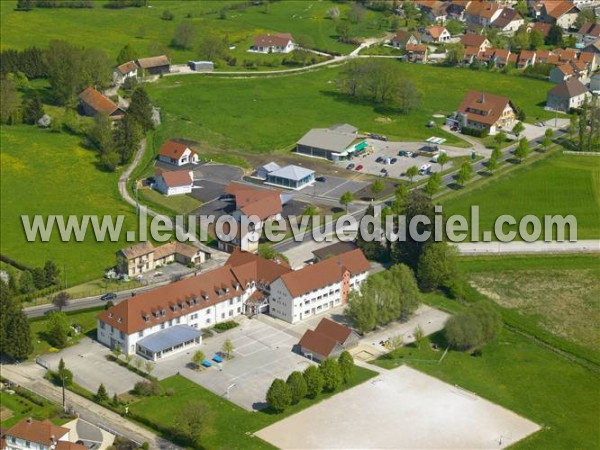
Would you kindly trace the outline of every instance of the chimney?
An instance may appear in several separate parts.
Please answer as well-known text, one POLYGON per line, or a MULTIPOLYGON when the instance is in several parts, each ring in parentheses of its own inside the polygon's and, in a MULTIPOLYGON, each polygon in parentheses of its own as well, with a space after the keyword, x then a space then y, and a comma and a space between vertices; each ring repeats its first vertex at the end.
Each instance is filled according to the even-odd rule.
POLYGON ((485 95, 482 91, 481 96, 481 102, 482 104, 485 103, 485 95))

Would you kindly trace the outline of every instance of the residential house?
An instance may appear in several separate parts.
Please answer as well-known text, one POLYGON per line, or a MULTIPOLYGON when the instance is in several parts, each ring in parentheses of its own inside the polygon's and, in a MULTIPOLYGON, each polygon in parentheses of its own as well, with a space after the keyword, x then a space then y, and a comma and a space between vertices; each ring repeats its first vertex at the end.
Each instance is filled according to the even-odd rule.
POLYGON ((155 181, 152 186, 156 190, 167 196, 190 194, 193 188, 193 172, 188 170, 168 171, 156 167, 155 176, 155 181))
POLYGON ((282 196, 280 190, 263 189, 249 185, 233 182, 226 186, 222 199, 231 203, 231 215, 236 221, 236 230, 231 230, 234 225, 225 224, 223 232, 217 235, 219 249, 230 253, 238 249, 253 253, 257 251, 260 237, 265 223, 280 219, 283 208, 282 196))
POLYGON ((477 52, 483 52, 487 49, 491 47, 491 43, 485 36, 470 32, 460 37, 460 43, 465 46, 465 48, 469 47, 473 47, 477 48, 477 52))
POLYGON ((406 47, 408 61, 416 63, 423 63, 423 64, 427 62, 428 54, 428 48, 426 44, 408 44, 406 47))
POLYGON ((309 329, 305 332, 298 345, 300 353, 309 358, 320 362, 329 357, 337 358, 341 352, 354 347, 359 344, 360 336, 350 328, 326 318, 323 318, 316 327, 314 331, 309 329))
POLYGON ((427 28, 425 33, 423 35, 423 42, 440 43, 445 43, 451 41, 451 36, 445 27, 441 26, 432 26, 427 28))
POLYGON ((138 66, 135 61, 130 61, 125 63, 118 66, 115 70, 113 78, 116 84, 121 84, 128 78, 137 78, 138 66))
POLYGON ((468 7, 472 2, 468 0, 467 1, 463 0, 448 0, 447 3, 446 11, 449 19, 453 19, 463 22, 465 19, 465 12, 468 7))
POLYGON ((547 97, 547 107, 551 109, 560 111, 567 112, 574 108, 580 108, 583 104, 586 98, 590 98, 591 94, 588 90, 576 77, 572 77, 558 84, 549 91, 547 97))
POLYGON ((582 62, 586 64, 590 73, 598 70, 600 63, 600 56, 598 56, 594 53, 585 51, 581 51, 578 56, 578 61, 582 62))
POLYGON ((476 91, 469 91, 464 98, 461 104, 459 105, 455 114, 455 120, 459 123, 462 128, 470 128, 485 131, 492 136, 502 130, 510 130, 516 121, 516 112, 509 99, 506 97, 488 93, 476 91))
POLYGON ((367 278, 370 265, 360 248, 311 265, 305 266, 301 269, 284 274, 270 285, 269 314, 275 317, 290 323, 296 323, 307 318, 346 304, 350 292, 359 288, 362 282, 367 278))
POLYGON ((116 252, 116 265, 118 273, 132 277, 151 271, 172 262, 177 262, 186 266, 190 265, 197 266, 207 261, 211 256, 210 250, 205 246, 199 243, 194 243, 194 245, 190 245, 179 242, 170 242, 155 248, 152 243, 146 241, 121 249, 116 252))
POLYGON ((320 158, 336 161, 348 157, 348 149, 352 148, 358 139, 358 129, 352 125, 344 124, 342 125, 334 125, 328 128, 316 128, 312 129, 299 140, 296 145, 296 152, 300 154, 320 158))
POLYGON ((587 66, 583 61, 572 61, 570 62, 561 64, 552 68, 549 75, 549 80, 554 83, 559 83, 574 77, 586 85, 589 81, 589 74, 587 66))
POLYGON ((504 8, 498 17, 490 24, 491 28, 495 28, 502 33, 507 34, 514 34, 519 28, 525 24, 525 20, 518 11, 510 8, 504 8))
POLYGON ((600 73, 597 73, 591 77, 589 86, 590 90, 591 91, 597 94, 600 90, 600 73))
POLYGON ((253 44, 249 50, 253 52, 264 53, 288 53, 294 50, 295 46, 291 33, 280 33, 278 34, 265 34, 256 36, 253 44))
POLYGON ((448 19, 448 15, 447 11, 448 3, 444 1, 430 0, 416 0, 415 3, 419 8, 422 14, 425 14, 431 22, 440 24, 444 24, 448 19))
POLYGON ((548 37, 552 24, 543 22, 536 22, 528 24, 528 31, 531 32, 535 31, 539 31, 545 39, 548 37))
POLYGON ((580 10, 575 4, 567 0, 549 0, 544 2, 541 11, 541 20, 547 23, 555 24, 564 29, 569 29, 574 25, 580 10))
POLYGON ((31 418, 27 418, 20 421, 6 430, 2 430, 2 449, 11 450, 87 450, 86 446, 74 443, 70 441, 70 435, 71 431, 67 428, 55 425, 48 420, 39 421, 31 418))
POLYGON ((403 49, 410 44, 415 45, 421 43, 421 34, 414 32, 410 32, 402 30, 399 30, 389 43, 394 47, 403 49))
POLYGON ((557 55, 551 51, 547 50, 538 50, 536 53, 536 64, 543 64, 560 65, 561 63, 559 59, 558 55, 557 55))
POLYGON ((170 68, 171 64, 168 56, 164 55, 158 56, 138 59, 137 62, 138 67, 142 69, 143 72, 152 75, 162 75, 170 73, 170 68))
POLYGON ((189 164, 197 164, 199 161, 199 155, 186 144, 170 139, 163 143, 159 152, 158 159, 159 161, 179 167, 189 164))
POLYGON ((480 53, 479 47, 467 46, 464 51, 464 55, 463 62, 465 64, 470 64, 474 62, 478 57, 480 53))
POLYGON ((118 120, 123 118, 125 114, 124 110, 120 108, 111 100, 92 87, 89 87, 79 94, 80 106, 84 115, 94 117, 99 113, 107 114, 111 120, 118 120))
POLYGON ((288 165, 288 166, 275 170, 267 174, 266 183, 267 184, 288 189, 297 190, 303 189, 304 187, 312 185, 315 181, 315 171, 302 167, 294 165, 288 165))
POLYGON ((524 69, 530 66, 535 65, 536 61, 536 52, 529 50, 524 50, 519 54, 518 61, 516 67, 519 69, 524 69))
POLYGON ((600 24, 592 22, 588 22, 581 26, 577 33, 578 41, 585 45, 591 43, 600 38, 600 24))
POLYGON ((596 39, 595 41, 587 45, 582 51, 592 53, 596 55, 598 59, 600 56, 600 39, 596 39))
POLYGON ((563 48, 560 48, 553 50, 553 53, 557 55, 560 63, 572 62, 577 60, 577 52, 575 49, 571 48, 561 49, 563 48))
POLYGON ((477 31, 489 26, 501 15, 503 8, 500 4, 494 1, 472 1, 466 9, 465 12, 465 21, 469 29, 477 31))

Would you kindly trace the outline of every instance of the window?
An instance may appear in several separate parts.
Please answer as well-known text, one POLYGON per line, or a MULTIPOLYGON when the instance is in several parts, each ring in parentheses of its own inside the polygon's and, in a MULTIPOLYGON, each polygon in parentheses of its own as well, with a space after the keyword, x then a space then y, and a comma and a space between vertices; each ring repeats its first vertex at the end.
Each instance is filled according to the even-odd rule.
POLYGON ((210 314, 210 308, 207 308, 206 310, 206 314, 210 314))
POLYGON ((229 313, 229 317, 232 317, 233 315, 233 310, 230 310, 229 313))
POLYGON ((224 319, 225 317, 225 315, 224 311, 221 315, 221 318, 224 319))
POLYGON ((144 333, 144 331, 142 330, 138 332, 138 337, 143 337, 144 333))
POLYGON ((241 313, 241 307, 239 307, 238 306, 237 311, 238 314, 241 313))
POLYGON ((119 334, 122 341, 125 337, 124 333, 121 331, 120 330, 119 334))
POLYGON ((105 328, 105 323, 101 321, 100 322, 100 328, 103 329, 105 328))
POLYGON ((160 324, 160 329, 164 329, 165 328, 165 324, 163 323, 160 324))
POLYGON ((180 322, 180 318, 178 318, 180 317, 176 318, 176 323, 179 324, 180 322))
POLYGON ((207 318, 206 323, 209 324, 211 323, 211 319, 209 318, 207 318))

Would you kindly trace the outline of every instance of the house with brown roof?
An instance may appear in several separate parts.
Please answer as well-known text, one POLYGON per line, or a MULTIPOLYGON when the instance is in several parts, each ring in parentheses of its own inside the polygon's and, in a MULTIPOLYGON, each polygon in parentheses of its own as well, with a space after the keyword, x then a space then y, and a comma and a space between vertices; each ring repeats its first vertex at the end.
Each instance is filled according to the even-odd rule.
POLYGON ((519 54, 517 65, 516 67, 519 69, 524 69, 530 66, 535 65, 536 59, 536 51, 524 50, 519 54))
POLYGON ((295 44, 292 35, 289 33, 278 33, 276 34, 262 34, 255 37, 254 42, 249 51, 261 53, 289 53, 295 49, 295 44))
POLYGON ((437 26, 432 26, 426 29, 426 31, 423 36, 423 42, 440 43, 445 43, 451 41, 451 35, 445 27, 435 25, 437 26))
POLYGON ((84 115, 91 117, 95 117, 97 114, 102 113, 108 115, 111 120, 118 120, 123 118, 125 114, 124 110, 120 108, 111 100, 92 87, 89 87, 79 94, 80 107, 84 115))
POLYGON ((455 119, 460 124, 462 128, 468 128, 482 130, 492 135, 502 130, 510 130, 516 121, 516 112, 509 99, 506 97, 488 93, 476 91, 469 91, 466 95, 455 113, 455 119))
POLYGON ((152 186, 154 189, 166 196, 182 195, 191 193, 194 185, 193 172, 189 170, 182 170, 168 171, 161 168, 156 168, 155 173, 154 182, 152 186))
POLYGON ((126 355, 138 354, 150 360, 156 360, 178 351, 183 351, 201 342, 202 336, 200 329, 212 326, 217 323, 233 319, 241 314, 250 313, 246 308, 246 303, 258 290, 263 295, 268 296, 270 287, 273 281, 291 270, 288 266, 253 255, 236 251, 227 261, 224 266, 133 296, 109 308, 97 316, 97 336, 99 342, 111 348, 119 347, 126 355))
POLYGON ((543 22, 536 22, 531 24, 529 24, 528 27, 528 31, 531 32, 535 31, 539 31, 545 39, 548 37, 552 24, 543 22))
POLYGON ((346 304, 350 292, 359 288, 362 283, 367 277, 371 266, 360 249, 356 249, 304 267, 298 270, 286 273, 273 282, 270 287, 269 314, 282 320, 293 323, 346 304))
POLYGON ((519 28, 525 24, 525 20, 518 11, 510 8, 504 8, 498 17, 492 22, 491 21, 490 27, 496 29, 502 33, 507 34, 514 34, 519 28))
POLYGON ((600 24, 592 22, 587 22, 581 26, 577 33, 577 37, 579 42, 586 45, 594 41, 600 37, 600 24))
POLYGON ((187 164, 197 164, 199 161, 199 157, 196 151, 192 150, 188 145, 169 138, 163 144, 159 152, 158 159, 159 161, 180 167, 187 164))
POLYGON ((421 43, 421 35, 416 32, 410 32, 403 30, 398 30, 395 35, 390 42, 391 45, 396 48, 403 49, 409 44, 415 45, 421 43))
POLYGON ((577 78, 573 77, 558 84, 548 92, 547 99, 547 107, 554 110, 568 112, 574 108, 580 108, 587 98, 591 97, 591 94, 586 87, 577 78))
POLYGON ((355 347, 359 342, 360 338, 358 334, 350 328, 326 318, 323 318, 314 330, 307 330, 299 342, 298 349, 300 353, 309 358, 320 362, 329 357, 336 358, 342 351, 355 347))
POLYGON ((448 14, 447 10, 448 6, 448 3, 444 1, 432 0, 417 0, 413 3, 420 9, 421 13, 426 15, 431 22, 440 24, 444 24, 448 18, 448 14))
POLYGON ((314 262, 318 262, 353 250, 357 248, 357 245, 353 242, 348 242, 340 241, 319 249, 313 251, 314 262))
POLYGON ((467 47, 473 47, 477 48, 477 52, 483 52, 491 47, 491 43, 485 36, 478 34, 469 32, 464 35, 460 37, 460 43, 467 47))
POLYGON ((477 31, 489 26, 499 17, 503 10, 503 7, 498 2, 492 1, 473 1, 466 7, 464 15, 466 24, 469 29, 477 31))
POLYGON ((586 64, 590 73, 598 70, 600 63, 600 57, 595 54, 591 52, 585 51, 581 51, 578 56, 578 61, 582 62, 586 64))
POLYGON ((564 29, 569 29, 574 25, 580 10, 575 4, 567 0, 548 0, 543 2, 540 19, 546 23, 555 24, 564 29))
POLYGON ((138 59, 136 63, 144 74, 155 75, 161 75, 165 74, 170 73, 170 69, 171 63, 167 55, 159 55, 161 56, 150 57, 138 59))
POLYGON ((589 72, 586 63, 579 61, 571 61, 559 65, 552 68, 549 75, 549 80, 554 83, 560 83, 568 79, 575 77, 584 84, 589 83, 589 72))
POLYGON ((113 75, 113 79, 116 84, 121 84, 128 78, 137 78, 138 66, 135 61, 129 61, 118 66, 115 70, 113 75))
POLYGON ((196 267, 203 263, 211 257, 210 250, 205 246, 199 243, 194 243, 194 245, 185 244, 181 242, 171 242, 155 247, 151 242, 145 241, 117 251, 115 255, 116 257, 116 265, 118 273, 132 277, 154 270, 170 263, 175 262, 188 266, 192 265, 196 267))
POLYGON ((406 49, 406 53, 408 61, 416 63, 421 63, 423 64, 427 62, 428 54, 428 46, 425 44, 407 44, 406 49))
POLYGON ((48 420, 40 421, 29 418, 22 420, 8 429, 3 434, 3 448, 10 450, 30 450, 34 449, 41 450, 87 450, 84 445, 77 444, 70 442, 70 429, 55 425, 48 420))

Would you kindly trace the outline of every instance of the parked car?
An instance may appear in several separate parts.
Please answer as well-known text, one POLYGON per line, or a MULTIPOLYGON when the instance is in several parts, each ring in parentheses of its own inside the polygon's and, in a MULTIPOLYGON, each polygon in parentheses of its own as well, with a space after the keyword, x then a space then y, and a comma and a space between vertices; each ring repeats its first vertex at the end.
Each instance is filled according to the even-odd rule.
POLYGON ((398 156, 405 157, 407 156, 407 152, 405 150, 401 150, 398 152, 398 156))
POLYGON ((423 175, 427 174, 431 172, 431 164, 424 164, 420 167, 419 171, 419 175, 423 175))
POLYGON ((363 169, 363 165, 359 164, 359 165, 355 167, 355 170, 359 171, 363 169))
POLYGON ((387 169, 383 168, 382 168, 380 172, 385 174, 386 173, 388 172, 387 169))
POLYGON ((383 161, 383 157, 380 156, 376 158, 376 162, 379 163, 381 163, 383 161))
POLYGON ((413 158, 417 158, 420 154, 418 152, 414 152, 413 154, 412 152, 410 156, 413 158))
POLYGON ((117 294, 115 293, 106 293, 100 297, 100 300, 104 301, 108 301, 113 300, 117 298, 117 294))
POLYGON ((347 165, 346 169, 350 170, 354 169, 355 165, 354 163, 351 163, 347 165))
POLYGON ((327 179, 323 176, 318 176, 320 177, 316 177, 316 181, 319 182, 325 182, 326 180, 327 179))
POLYGON ((397 162, 397 158, 392 158, 390 161, 391 164, 395 164, 397 162))
POLYGON ((406 152, 406 157, 415 157, 413 156, 414 154, 414 153, 409 151, 406 152))

